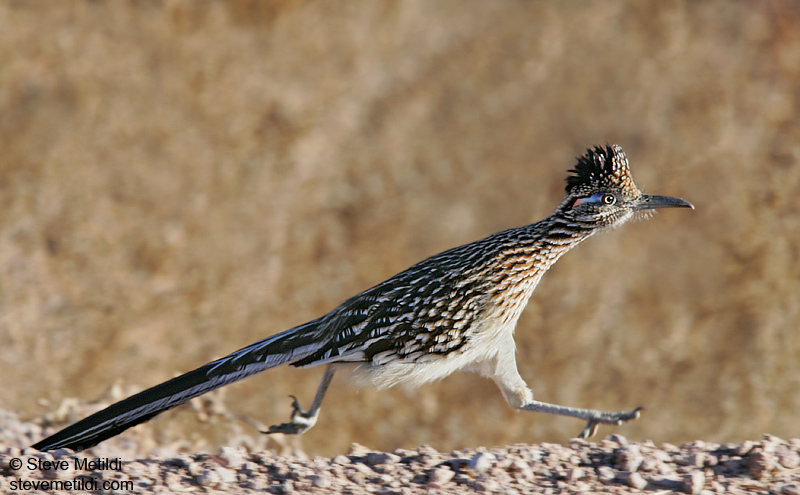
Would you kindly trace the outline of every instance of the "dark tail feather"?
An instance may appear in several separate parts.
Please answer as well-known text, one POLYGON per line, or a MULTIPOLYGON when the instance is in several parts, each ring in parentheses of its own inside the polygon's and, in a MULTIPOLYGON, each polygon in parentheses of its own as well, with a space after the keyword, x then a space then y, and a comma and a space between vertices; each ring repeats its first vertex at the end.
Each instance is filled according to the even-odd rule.
POLYGON ((192 398, 226 384, 210 382, 207 375, 209 364, 139 393, 112 405, 80 421, 33 445, 36 450, 47 451, 63 448, 69 448, 75 451, 81 451, 118 434, 127 429, 148 420, 166 410, 186 402, 192 398))
POLYGON ((157 415, 205 393, 265 370, 306 357, 320 346, 315 334, 317 319, 250 345, 225 357, 122 400, 36 443, 32 447, 41 451, 47 451, 64 448, 80 451, 93 446, 157 415))

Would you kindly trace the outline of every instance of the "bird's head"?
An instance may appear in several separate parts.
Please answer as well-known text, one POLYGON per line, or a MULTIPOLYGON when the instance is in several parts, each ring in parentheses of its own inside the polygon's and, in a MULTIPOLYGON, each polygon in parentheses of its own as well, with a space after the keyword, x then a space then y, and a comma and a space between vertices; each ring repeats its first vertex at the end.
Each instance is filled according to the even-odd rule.
POLYGON ((643 194, 634 184, 625 153, 620 146, 613 144, 605 147, 595 146, 579 158, 576 167, 569 171, 573 174, 567 178, 566 197, 557 210, 558 214, 572 223, 591 228, 608 228, 620 225, 638 213, 650 211, 657 208, 694 207, 689 201, 674 197, 643 194))

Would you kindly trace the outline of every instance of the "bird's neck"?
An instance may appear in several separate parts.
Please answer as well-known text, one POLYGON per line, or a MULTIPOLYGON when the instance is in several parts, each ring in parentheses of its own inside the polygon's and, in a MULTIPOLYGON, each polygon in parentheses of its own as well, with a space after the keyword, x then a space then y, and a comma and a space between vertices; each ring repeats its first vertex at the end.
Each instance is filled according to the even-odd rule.
POLYGON ((495 282, 491 298, 494 303, 507 309, 503 311, 503 318, 508 323, 516 322, 537 284, 546 271, 564 254, 585 239, 592 235, 593 230, 578 228, 561 218, 554 215, 534 224, 509 231, 512 235, 500 251, 496 269, 493 274, 495 282))

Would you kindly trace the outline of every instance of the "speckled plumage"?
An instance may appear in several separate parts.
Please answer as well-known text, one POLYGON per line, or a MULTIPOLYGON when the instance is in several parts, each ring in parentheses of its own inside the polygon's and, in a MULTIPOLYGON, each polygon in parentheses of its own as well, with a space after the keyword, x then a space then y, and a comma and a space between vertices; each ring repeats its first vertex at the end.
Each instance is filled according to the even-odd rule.
POLYGON ((591 436, 600 423, 617 424, 638 417, 639 411, 612 413, 565 407, 537 401, 517 371, 513 335, 517 320, 544 273, 567 251, 599 230, 620 225, 640 211, 666 207, 691 207, 690 203, 676 198, 643 195, 633 182, 627 158, 618 145, 588 149, 567 179, 566 198, 550 216, 535 224, 509 229, 435 255, 347 300, 326 315, 253 344, 195 370, 119 402, 34 445, 36 449, 47 450, 64 447, 82 450, 201 394, 259 372, 285 363, 300 367, 327 365, 323 381, 308 413, 303 411, 295 399, 292 421, 271 427, 266 433, 303 433, 315 424, 322 399, 335 371, 343 366, 353 367, 359 380, 382 389, 402 382, 414 386, 443 378, 457 370, 475 371, 496 381, 510 405, 525 410, 572 416, 588 420, 582 436, 591 436))

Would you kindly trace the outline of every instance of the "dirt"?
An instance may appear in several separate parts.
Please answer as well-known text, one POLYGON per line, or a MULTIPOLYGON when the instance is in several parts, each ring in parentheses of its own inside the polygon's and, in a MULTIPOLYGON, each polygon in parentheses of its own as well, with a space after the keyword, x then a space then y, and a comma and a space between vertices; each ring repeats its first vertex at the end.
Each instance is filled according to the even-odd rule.
POLYGON ((486 493, 599 493, 620 494, 641 492, 702 494, 719 493, 751 493, 800 494, 800 439, 785 440, 768 434, 758 441, 721 444, 697 441, 680 446, 629 441, 616 433, 596 442, 573 439, 566 445, 548 443, 511 445, 504 447, 465 449, 443 454, 428 446, 382 453, 354 443, 347 453, 329 457, 298 455, 280 455, 271 450, 249 451, 245 448, 221 447, 216 454, 192 453, 141 456, 129 446, 118 450, 102 445, 77 454, 67 449, 43 453, 25 446, 44 432, 40 424, 23 422, 10 412, 0 412, 0 476, 0 493, 46 492, 67 493, 174 493, 190 491, 212 493, 358 493, 393 494, 481 492, 486 493))
MULTIPOLYGON (((648 407, 643 419, 607 433, 680 445, 700 438, 722 444, 760 438, 764 431, 786 438, 800 437, 800 194, 800 11, 797 0, 761 2, 651 2, 608 0, 589 2, 406 0, 402 2, 285 0, 169 1, 157 2, 0 2, 0 406, 29 419, 54 411, 67 399, 96 401, 118 383, 122 399, 266 337, 325 314, 346 299, 438 252, 544 218, 563 200, 566 172, 588 145, 620 143, 628 154, 636 183, 648 193, 680 196, 695 203, 696 211, 664 212, 587 241, 560 260, 540 282, 516 329, 518 369, 537 399, 566 406, 614 410, 648 407)), ((302 438, 306 452, 333 457, 355 442, 388 451, 428 444, 441 451, 520 442, 565 442, 583 426, 572 419, 514 412, 492 381, 468 372, 413 390, 355 391, 336 375, 316 427, 302 438)), ((276 425, 291 415, 291 393, 308 407, 323 370, 284 367, 221 389, 231 412, 276 425)), ((199 424, 189 415, 166 413, 150 422, 162 447, 182 439, 181 452, 216 451, 222 445, 261 450, 260 440, 231 442, 230 430, 199 424)))

